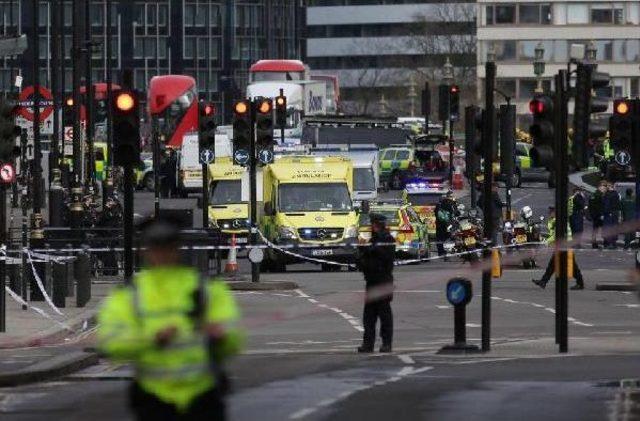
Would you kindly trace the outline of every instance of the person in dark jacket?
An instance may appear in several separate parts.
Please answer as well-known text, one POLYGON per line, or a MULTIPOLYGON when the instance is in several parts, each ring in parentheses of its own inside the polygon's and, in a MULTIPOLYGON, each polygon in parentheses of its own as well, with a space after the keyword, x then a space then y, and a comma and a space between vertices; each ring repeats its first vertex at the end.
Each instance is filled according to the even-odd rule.
POLYGON ((635 228, 631 227, 636 219, 636 197, 634 196, 634 192, 632 188, 627 188, 625 192, 625 196, 622 200, 621 209, 622 207, 622 219, 624 223, 627 227, 625 228, 624 241, 624 249, 628 249, 635 236, 636 230, 635 228))
POLYGON ((603 197, 603 210, 605 235, 604 236, 604 243, 605 247, 615 249, 617 245, 618 234, 614 232, 617 228, 620 218, 621 202, 619 193, 615 189, 612 184, 608 183, 607 185, 607 189, 603 197))
POLYGON ((359 250, 358 266, 363 273, 366 283, 366 290, 363 317, 364 332, 362 345, 356 350, 361 353, 368 353, 373 352, 375 343, 376 323, 380 318, 380 335, 383 341, 379 352, 392 352, 393 318, 391 306, 393 295, 393 271, 395 252, 395 241, 387 229, 385 217, 381 215, 371 214, 372 234, 370 242, 362 244, 359 250))
MULTIPOLYGON (((493 235, 491 240, 494 245, 497 245, 498 238, 498 234, 501 226, 502 216, 502 212, 504 205, 501 199, 498 191, 498 187, 497 183, 493 183, 492 185, 490 202, 492 207, 493 235)), ((480 194, 477 205, 484 211, 484 199, 483 194, 480 194)))
POLYGON ((573 194, 570 199, 570 209, 571 211, 569 217, 570 226, 576 248, 580 248, 582 235, 584 230, 584 220, 586 204, 586 199, 581 189, 575 187, 573 194))
POLYGON ((598 188, 589 198, 588 206, 589 216, 592 222, 592 249, 598 249, 598 241, 597 236, 603 225, 604 216, 603 209, 603 198, 606 191, 606 182, 601 182, 598 187, 598 188))

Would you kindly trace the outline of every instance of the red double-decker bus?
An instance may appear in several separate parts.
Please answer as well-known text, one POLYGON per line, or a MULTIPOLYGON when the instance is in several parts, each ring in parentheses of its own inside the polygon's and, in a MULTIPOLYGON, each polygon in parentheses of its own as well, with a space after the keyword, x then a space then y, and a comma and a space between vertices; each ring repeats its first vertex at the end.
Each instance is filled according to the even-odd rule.
POLYGON ((184 135, 198 130, 198 98, 196 81, 192 77, 181 75, 154 76, 149 83, 148 96, 148 106, 153 126, 157 129, 164 140, 166 147, 181 148, 184 135))

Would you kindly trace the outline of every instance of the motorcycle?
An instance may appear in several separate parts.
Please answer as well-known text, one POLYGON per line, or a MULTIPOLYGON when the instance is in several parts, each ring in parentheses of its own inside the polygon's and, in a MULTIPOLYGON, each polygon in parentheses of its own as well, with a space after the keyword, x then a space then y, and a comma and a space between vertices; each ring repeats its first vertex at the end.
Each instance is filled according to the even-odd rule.
POLYGON ((450 236, 449 240, 445 241, 444 248, 446 253, 465 253, 461 256, 464 261, 472 262, 477 262, 480 258, 483 235, 481 227, 482 226, 476 209, 471 209, 466 213, 464 205, 460 204, 457 209, 457 213, 456 217, 448 228, 450 236))
MULTIPOLYGON (((540 225, 544 218, 542 215, 540 221, 534 220, 532 209, 528 206, 524 206, 520 212, 520 219, 516 221, 505 221, 502 234, 504 244, 516 246, 507 248, 507 252, 520 249, 526 247, 528 248, 533 247, 530 243, 537 243, 541 241, 541 229, 540 225)), ((528 256, 523 259, 522 264, 524 268, 535 268, 537 264, 534 256, 528 256)))

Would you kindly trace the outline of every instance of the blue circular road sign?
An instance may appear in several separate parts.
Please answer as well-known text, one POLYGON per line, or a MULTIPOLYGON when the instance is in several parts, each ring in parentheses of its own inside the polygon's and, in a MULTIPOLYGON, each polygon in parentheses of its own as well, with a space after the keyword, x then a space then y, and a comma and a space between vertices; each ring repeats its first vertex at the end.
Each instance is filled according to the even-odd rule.
POLYGON ((272 163, 274 160, 274 154, 271 150, 267 149, 264 149, 259 152, 258 157, 261 163, 266 165, 272 163))
POLYGON ((447 284, 446 289, 446 294, 448 302, 454 306, 467 305, 471 300, 473 294, 472 291, 472 285, 470 281, 464 278, 455 278, 450 280, 447 284))
POLYGON ((249 154, 246 150, 242 149, 239 149, 234 152, 234 161, 239 165, 246 165, 249 161, 249 154))
POLYGON ((201 164, 210 164, 215 161, 215 156, 214 152, 210 149, 203 149, 200 153, 200 160, 201 164))
POLYGON ((617 163, 622 166, 625 166, 629 164, 631 160, 631 156, 628 152, 624 150, 621 150, 616 153, 614 158, 616 162, 617 163))

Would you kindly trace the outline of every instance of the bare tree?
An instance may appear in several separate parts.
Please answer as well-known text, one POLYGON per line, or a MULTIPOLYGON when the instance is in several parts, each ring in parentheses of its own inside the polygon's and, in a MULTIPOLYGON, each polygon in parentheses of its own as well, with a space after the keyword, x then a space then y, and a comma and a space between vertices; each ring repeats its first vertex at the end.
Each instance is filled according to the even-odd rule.
MULTIPOLYGON (((342 94, 342 109, 346 114, 363 115, 381 115, 380 102, 383 92, 387 92, 386 98, 388 102, 393 103, 389 99, 394 96, 395 90, 402 89, 397 86, 397 81, 401 79, 398 69, 380 67, 377 63, 371 61, 371 51, 384 51, 388 54, 392 54, 398 47, 391 42, 378 40, 366 40, 361 39, 356 41, 346 49, 344 58, 349 62, 347 68, 351 69, 343 72, 341 83, 351 88, 349 94, 342 94)), ((393 106, 389 106, 386 112, 393 113, 393 106)))
MULTIPOLYGON (((442 57, 449 56, 454 66, 455 78, 458 84, 465 86, 475 86, 476 80, 476 40, 475 36, 476 24, 476 14, 475 3, 447 3, 431 4, 429 11, 415 16, 415 29, 409 38, 409 46, 419 51, 425 56, 442 57)), ((416 66, 415 71, 420 79, 437 82, 442 78, 442 62, 434 61, 431 66, 416 66)))

